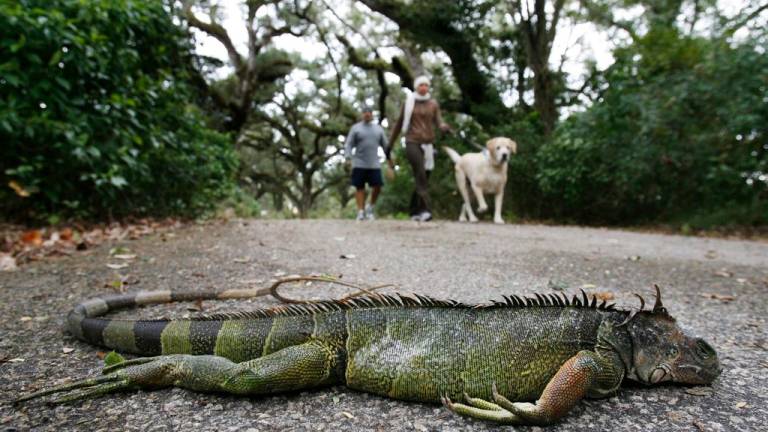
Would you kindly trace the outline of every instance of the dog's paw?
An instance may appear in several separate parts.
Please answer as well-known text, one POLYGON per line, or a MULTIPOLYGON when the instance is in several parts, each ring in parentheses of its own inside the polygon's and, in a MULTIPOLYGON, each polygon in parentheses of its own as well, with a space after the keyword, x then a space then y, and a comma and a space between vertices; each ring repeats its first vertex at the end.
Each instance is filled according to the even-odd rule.
POLYGON ((478 213, 483 213, 488 210, 488 206, 486 205, 484 206, 479 206, 477 210, 478 213))
POLYGON ((494 223, 497 224, 505 224, 505 221, 502 219, 494 219, 494 223))

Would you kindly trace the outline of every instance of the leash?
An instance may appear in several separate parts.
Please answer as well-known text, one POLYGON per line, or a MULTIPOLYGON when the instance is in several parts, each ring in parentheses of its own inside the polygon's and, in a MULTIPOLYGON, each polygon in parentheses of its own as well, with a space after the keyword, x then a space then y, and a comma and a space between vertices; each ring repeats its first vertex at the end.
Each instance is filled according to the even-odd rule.
POLYGON ((466 137, 466 135, 463 131, 459 131, 457 132, 452 132, 453 135, 458 135, 463 143, 467 146, 472 147, 482 152, 486 150, 486 148, 474 142, 470 142, 466 137))

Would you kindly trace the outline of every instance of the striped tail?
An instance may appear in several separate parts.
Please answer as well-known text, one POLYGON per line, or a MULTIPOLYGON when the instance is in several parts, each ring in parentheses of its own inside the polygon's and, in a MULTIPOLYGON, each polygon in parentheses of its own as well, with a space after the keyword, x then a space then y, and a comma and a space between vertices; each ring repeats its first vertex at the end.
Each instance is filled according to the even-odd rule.
POLYGON ((290 327, 299 331, 292 337, 283 334, 270 345, 268 340, 273 334, 273 325, 280 319, 261 314, 250 316, 224 315, 188 319, 134 320, 101 318, 111 311, 143 305, 160 304, 183 301, 237 299, 251 298, 265 294, 265 289, 233 289, 222 291, 144 291, 130 294, 114 295, 91 299, 76 305, 67 316, 66 328, 72 335, 85 342, 123 352, 149 356, 171 354, 212 354, 221 355, 236 361, 252 359, 281 348, 285 344, 300 343, 297 337, 303 338, 312 333, 312 322, 294 323, 290 327))

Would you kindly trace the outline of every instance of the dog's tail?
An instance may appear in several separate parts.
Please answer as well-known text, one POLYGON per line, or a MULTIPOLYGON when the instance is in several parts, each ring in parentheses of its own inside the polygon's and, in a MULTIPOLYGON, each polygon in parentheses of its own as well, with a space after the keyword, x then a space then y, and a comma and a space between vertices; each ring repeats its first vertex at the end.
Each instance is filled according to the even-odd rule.
POLYGON ((458 163, 460 160, 460 156, 456 151, 449 147, 446 146, 442 146, 446 153, 447 153, 454 163, 458 163))

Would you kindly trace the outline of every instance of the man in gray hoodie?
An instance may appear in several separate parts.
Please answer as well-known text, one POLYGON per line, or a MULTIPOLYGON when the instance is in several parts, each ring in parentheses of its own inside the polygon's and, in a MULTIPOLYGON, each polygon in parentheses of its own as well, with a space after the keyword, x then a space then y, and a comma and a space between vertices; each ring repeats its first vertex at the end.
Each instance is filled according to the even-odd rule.
POLYGON ((390 168, 394 166, 390 156, 390 149, 387 143, 385 132, 378 124, 374 123, 372 109, 366 106, 362 110, 362 120, 351 127, 347 138, 345 148, 345 156, 348 163, 351 159, 352 166, 351 183, 356 189, 355 197, 358 211, 357 220, 374 219, 374 207, 383 183, 378 152, 378 148, 382 147, 390 168), (365 201, 365 188, 366 182, 371 188, 370 204, 364 207, 365 201))

